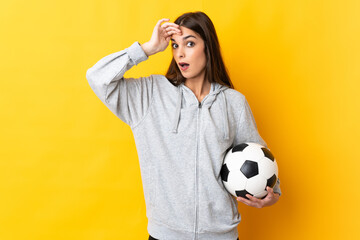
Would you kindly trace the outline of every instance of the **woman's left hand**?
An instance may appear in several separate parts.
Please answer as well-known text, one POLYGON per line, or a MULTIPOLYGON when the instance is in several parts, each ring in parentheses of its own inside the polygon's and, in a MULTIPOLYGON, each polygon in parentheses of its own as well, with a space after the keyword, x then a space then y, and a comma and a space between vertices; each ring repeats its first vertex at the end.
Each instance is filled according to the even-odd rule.
POLYGON ((267 195, 264 199, 259 199, 247 194, 245 195, 251 200, 245 199, 247 198, 238 197, 236 198, 238 201, 243 203, 249 206, 255 207, 257 208, 261 208, 273 205, 274 204, 278 201, 279 197, 279 194, 273 192, 273 188, 267 187, 268 194, 267 195))

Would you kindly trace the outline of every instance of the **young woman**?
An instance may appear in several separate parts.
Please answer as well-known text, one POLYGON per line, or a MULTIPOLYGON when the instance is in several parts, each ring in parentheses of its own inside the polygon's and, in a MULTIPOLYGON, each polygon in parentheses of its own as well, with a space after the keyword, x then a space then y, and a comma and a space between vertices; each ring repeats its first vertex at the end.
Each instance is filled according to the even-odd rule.
POLYGON ((268 187, 268 195, 262 200, 249 196, 247 200, 240 197, 236 199, 225 190, 220 176, 220 172, 224 156, 228 149, 243 142, 255 142, 267 146, 257 131, 257 127, 249 105, 244 95, 234 89, 228 75, 222 59, 218 40, 213 24, 204 12, 189 12, 178 17, 174 23, 166 22, 170 19, 162 19, 158 21, 153 31, 150 41, 143 44, 135 42, 128 48, 111 54, 99 60, 94 66, 87 70, 86 76, 93 91, 110 110, 124 122, 130 126, 134 136, 139 157, 148 221, 149 239, 172 240, 235 240, 238 236, 237 227, 240 220, 236 200, 248 205, 259 208, 272 205, 277 202, 281 193, 279 179, 273 189, 268 187), (152 55, 165 50, 171 41, 173 57, 166 75, 154 74, 146 77, 134 78, 124 78, 124 74, 132 67, 147 59, 152 55))

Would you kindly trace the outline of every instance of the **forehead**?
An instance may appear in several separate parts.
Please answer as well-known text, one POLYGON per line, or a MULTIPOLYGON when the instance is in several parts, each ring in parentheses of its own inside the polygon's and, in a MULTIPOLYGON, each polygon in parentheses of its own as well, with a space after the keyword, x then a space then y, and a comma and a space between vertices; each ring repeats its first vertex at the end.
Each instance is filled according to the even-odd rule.
POLYGON ((183 38, 189 35, 195 36, 186 39, 197 40, 201 40, 201 36, 194 31, 190 29, 183 26, 180 26, 180 30, 182 31, 182 35, 178 34, 179 33, 174 34, 171 36, 171 40, 175 40, 176 42, 183 41, 183 38))

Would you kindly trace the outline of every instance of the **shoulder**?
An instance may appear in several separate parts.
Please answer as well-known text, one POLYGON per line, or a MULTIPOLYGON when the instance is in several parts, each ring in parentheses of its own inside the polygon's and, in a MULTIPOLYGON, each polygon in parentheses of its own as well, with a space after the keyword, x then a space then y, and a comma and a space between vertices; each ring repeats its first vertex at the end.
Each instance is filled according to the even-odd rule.
POLYGON ((224 90, 225 96, 226 94, 227 101, 231 104, 244 104, 246 98, 244 94, 235 89, 229 88, 228 88, 224 90))
POLYGON ((246 104, 246 96, 238 90, 230 88, 226 88, 224 91, 225 97, 226 97, 227 107, 228 111, 233 112, 237 117, 235 118, 239 118, 246 104))
POLYGON ((172 84, 164 75, 160 74, 153 74, 149 76, 152 78, 155 89, 160 89, 162 90, 159 92, 165 93, 163 92, 177 93, 178 91, 178 87, 172 84))
POLYGON ((163 85, 164 87, 177 88, 176 86, 171 83, 169 79, 167 79, 164 75, 160 74, 153 74, 150 76, 154 79, 153 80, 157 82, 157 84, 163 85))

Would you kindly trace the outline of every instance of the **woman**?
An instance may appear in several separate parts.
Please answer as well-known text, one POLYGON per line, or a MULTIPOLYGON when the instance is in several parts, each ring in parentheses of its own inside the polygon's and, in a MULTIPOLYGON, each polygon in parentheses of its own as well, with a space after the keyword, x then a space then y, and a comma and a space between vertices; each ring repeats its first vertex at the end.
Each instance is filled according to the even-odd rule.
MULTIPOLYGON (((151 40, 143 44, 135 41, 130 47, 102 58, 88 70, 86 76, 92 89, 101 100, 114 114, 131 127, 138 152, 148 220, 149 239, 174 240, 207 239, 235 240, 238 236, 237 226, 240 221, 236 200, 225 189, 221 181, 220 172, 224 155, 228 149, 243 142, 255 142, 267 146, 259 134, 250 108, 244 95, 233 89, 222 59, 217 36, 213 24, 204 12, 188 12, 177 18, 174 23, 166 22, 170 19, 160 19, 153 30, 151 40), (171 41, 173 57, 166 76, 155 74, 146 77, 134 78, 124 78, 124 73, 132 67, 147 59, 152 55, 165 50, 171 41)), ((268 188, 268 195, 262 200, 248 196, 250 199, 237 198, 237 200, 250 206, 261 208, 276 203, 281 193, 279 180, 273 188, 268 188)))

